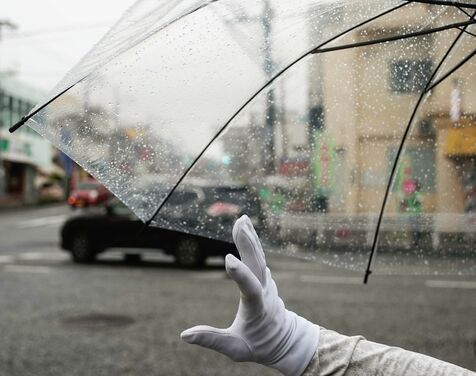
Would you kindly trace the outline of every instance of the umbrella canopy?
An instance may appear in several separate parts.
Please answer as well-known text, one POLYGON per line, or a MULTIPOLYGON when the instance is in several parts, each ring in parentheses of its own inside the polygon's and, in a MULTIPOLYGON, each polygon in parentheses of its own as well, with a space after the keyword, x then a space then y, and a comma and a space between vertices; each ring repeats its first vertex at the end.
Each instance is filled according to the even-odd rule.
POLYGON ((274 250, 367 272, 367 277, 374 261, 375 269, 383 271, 476 273, 476 255, 471 246, 476 229, 476 90, 474 71, 476 7, 475 2, 378 0, 307 0, 296 2, 281 0, 251 1, 245 0, 173 1, 139 0, 91 51, 16 128, 25 122, 81 165, 127 205, 143 222, 230 241, 232 220, 247 211, 274 250), (383 251, 375 258, 376 249, 383 251))

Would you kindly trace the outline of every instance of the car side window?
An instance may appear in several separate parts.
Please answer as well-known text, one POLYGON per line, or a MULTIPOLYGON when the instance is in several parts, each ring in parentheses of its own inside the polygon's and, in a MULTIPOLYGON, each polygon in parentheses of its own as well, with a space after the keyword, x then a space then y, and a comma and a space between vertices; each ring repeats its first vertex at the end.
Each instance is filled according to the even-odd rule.
POLYGON ((189 203, 197 199, 198 197, 197 193, 193 191, 177 191, 169 198, 168 203, 170 205, 181 205, 189 203))

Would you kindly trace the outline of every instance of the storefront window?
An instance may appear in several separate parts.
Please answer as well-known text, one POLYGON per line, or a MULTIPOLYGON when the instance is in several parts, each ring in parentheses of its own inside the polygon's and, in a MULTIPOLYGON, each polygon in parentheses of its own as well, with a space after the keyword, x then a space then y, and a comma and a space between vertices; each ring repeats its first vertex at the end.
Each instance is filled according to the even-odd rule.
POLYGON ((412 60, 403 59, 401 60, 397 60, 391 61, 389 69, 390 73, 389 81, 390 89, 393 93, 405 94, 420 93, 425 87, 431 74, 432 68, 432 63, 430 59, 412 60))
POLYGON ((474 159, 470 159, 464 164, 463 171, 464 195, 465 195, 464 208, 465 213, 476 213, 476 162, 474 159))
MULTIPOLYGON (((409 189, 411 184, 416 184, 420 193, 434 193, 436 189, 436 154, 434 148, 430 147, 419 147, 417 148, 407 148, 402 155, 398 167, 393 188, 393 192, 402 190, 409 189)), ((391 170, 397 152, 397 148, 393 147, 388 149, 388 169, 391 170)))

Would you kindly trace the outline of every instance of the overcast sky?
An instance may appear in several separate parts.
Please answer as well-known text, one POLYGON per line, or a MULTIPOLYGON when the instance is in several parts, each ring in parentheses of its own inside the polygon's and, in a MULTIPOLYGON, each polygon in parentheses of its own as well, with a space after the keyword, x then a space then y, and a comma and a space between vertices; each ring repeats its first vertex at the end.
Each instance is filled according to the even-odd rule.
POLYGON ((14 32, 4 29, 2 38, 0 42, 0 72, 15 72, 17 77, 33 85, 45 90, 51 89, 78 60, 93 46, 119 18, 123 12, 133 4, 135 0, 120 0, 108 1, 86 0, 79 1, 65 0, 1 0, 0 5, 0 20, 9 20, 17 25, 18 29, 14 32))
MULTIPOLYGON (((156 35, 124 53, 110 64, 101 66, 100 76, 91 77, 95 85, 85 81, 67 94, 76 98, 71 103, 70 113, 83 108, 83 101, 111 110, 117 117, 115 125, 152 124, 157 132, 190 150, 208 140, 256 91, 266 80, 263 68, 261 26, 259 22, 233 23, 224 21, 223 14, 240 16, 240 11, 221 6, 217 9, 213 8, 189 15, 185 21, 171 25, 165 37, 156 35)), ((0 71, 14 74, 16 78, 49 92, 79 60, 88 52, 135 1, 128 0, 102 1, 85 0, 81 2, 69 0, 0 0, 0 19, 12 21, 19 26, 15 31, 5 31, 0 44, 0 71)), ((307 6, 300 9, 301 17, 275 17, 273 45, 276 67, 281 67, 307 49, 307 6)), ((304 113, 307 103, 306 66, 291 69, 293 74, 284 81, 285 85, 278 84, 279 100, 285 100, 287 109, 304 113)), ((281 16, 297 11, 294 3, 284 3, 274 11, 281 16)), ((155 11, 156 1, 149 1, 139 8, 139 12, 155 11)), ((258 112, 263 110, 265 94, 255 100, 258 112)), ((256 10, 260 15, 261 9, 252 9, 247 2, 246 12, 256 10)), ((172 4, 174 0, 163 0, 158 4, 172 4)), ((248 114, 243 110, 244 122, 248 121, 248 114)), ((184 1, 184 7, 191 2, 184 1)))

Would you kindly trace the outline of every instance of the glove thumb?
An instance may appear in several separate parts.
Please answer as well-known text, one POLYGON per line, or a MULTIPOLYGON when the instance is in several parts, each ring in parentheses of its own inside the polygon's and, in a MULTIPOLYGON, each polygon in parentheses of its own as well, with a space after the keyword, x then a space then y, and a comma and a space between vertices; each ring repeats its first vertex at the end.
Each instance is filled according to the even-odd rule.
POLYGON ((236 336, 227 329, 220 329, 204 325, 200 325, 186 330, 181 333, 181 339, 190 344, 194 344, 217 351, 229 357, 236 362, 245 361, 249 361, 251 352, 250 346, 240 337, 236 336))

